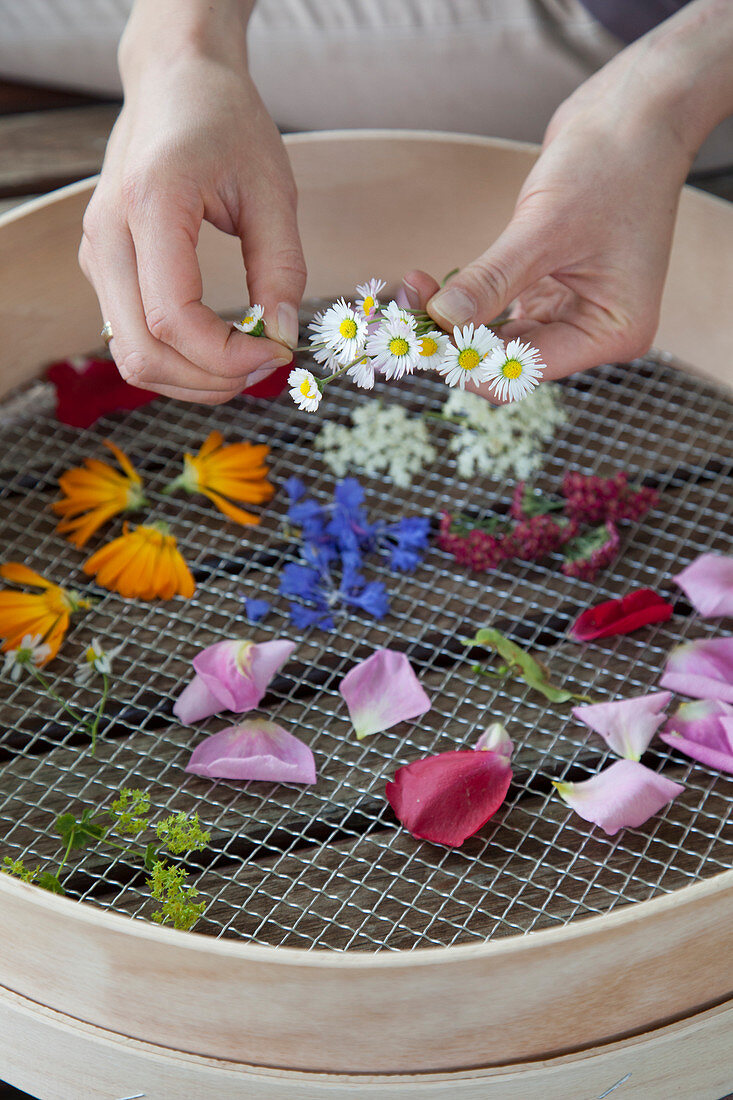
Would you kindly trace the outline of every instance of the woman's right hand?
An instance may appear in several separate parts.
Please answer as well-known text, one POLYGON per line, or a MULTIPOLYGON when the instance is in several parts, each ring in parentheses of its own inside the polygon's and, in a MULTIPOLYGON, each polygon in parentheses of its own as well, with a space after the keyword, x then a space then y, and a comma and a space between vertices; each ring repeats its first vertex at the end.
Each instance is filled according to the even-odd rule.
POLYGON ((298 333, 297 311, 305 284, 306 270, 296 222, 296 189, 281 138, 247 73, 245 46, 247 4, 227 3, 214 6, 194 0, 183 13, 174 0, 138 0, 119 52, 126 101, 110 137, 100 179, 85 214, 79 262, 98 295, 103 318, 112 328, 111 352, 123 377, 134 385, 180 399, 212 404, 224 401, 291 360, 298 333), (241 239, 250 302, 264 305, 267 339, 241 334, 202 303, 202 281, 195 249, 203 220, 241 239))

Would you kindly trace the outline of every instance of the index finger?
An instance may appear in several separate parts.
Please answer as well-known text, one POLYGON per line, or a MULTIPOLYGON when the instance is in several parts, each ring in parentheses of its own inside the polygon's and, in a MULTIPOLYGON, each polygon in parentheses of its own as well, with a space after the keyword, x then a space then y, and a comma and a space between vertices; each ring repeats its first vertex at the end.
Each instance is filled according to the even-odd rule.
POLYGON ((138 276, 147 325, 151 334, 209 373, 222 378, 240 378, 249 372, 264 366, 276 367, 290 362, 293 353, 276 342, 240 333, 202 302, 203 287, 196 247, 203 212, 179 207, 169 200, 156 200, 130 216, 129 223, 136 253, 138 276))

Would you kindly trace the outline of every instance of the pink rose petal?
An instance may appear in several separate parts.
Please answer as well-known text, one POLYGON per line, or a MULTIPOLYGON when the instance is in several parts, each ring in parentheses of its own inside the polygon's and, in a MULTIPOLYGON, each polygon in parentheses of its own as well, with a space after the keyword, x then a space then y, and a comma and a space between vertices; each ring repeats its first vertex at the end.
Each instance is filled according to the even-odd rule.
POLYGON ((630 760, 638 761, 664 719, 663 712, 671 698, 671 692, 666 691, 612 702, 575 707, 571 710, 575 717, 600 735, 615 753, 630 760))
POLYGON ((430 709, 430 700, 420 684, 406 656, 402 653, 386 649, 380 649, 350 670, 341 682, 339 690, 346 702, 358 739, 386 730, 400 722, 417 717, 430 709))
POLYGON ((598 825, 609 835, 613 835, 625 827, 636 827, 643 824, 683 791, 684 787, 666 778, 637 762, 625 759, 616 762, 588 780, 576 783, 552 781, 560 795, 575 812, 585 820, 598 825))
POLYGON ((494 722, 480 735, 475 746, 475 751, 492 751, 509 762, 512 755, 514 746, 504 726, 498 722, 494 722))
POLYGON ((670 653, 660 686, 682 694, 704 699, 716 699, 733 703, 733 637, 710 639, 698 639, 679 646, 670 653))
POLYGON ((714 553, 707 553, 700 556, 673 579, 684 592, 698 613, 704 617, 733 616, 733 556, 714 553))
POLYGON ((193 659, 194 669, 209 689, 220 701, 222 708, 243 713, 257 706, 263 697, 271 681, 295 648, 295 644, 285 640, 276 640, 257 644, 246 641, 233 640, 220 642, 206 648, 193 659))
POLYGON ((180 721, 185 724, 191 724, 217 713, 222 709, 222 705, 218 697, 211 692, 201 677, 196 675, 183 691, 173 706, 173 712, 180 721))
POLYGON ((459 846, 485 824, 504 802, 513 773, 506 758, 494 752, 468 750, 446 752, 418 760, 398 769, 393 782, 386 784, 386 797, 398 819, 413 836, 440 844, 459 846))
POLYGON ((208 778, 218 778, 311 784, 316 782, 315 758, 307 745, 275 723, 255 718, 227 728, 207 738, 195 749, 185 770, 208 778))
POLYGON ((711 700, 701 700, 681 704, 676 713, 668 721, 659 738, 671 747, 710 767, 733 774, 733 706, 721 701, 711 700))

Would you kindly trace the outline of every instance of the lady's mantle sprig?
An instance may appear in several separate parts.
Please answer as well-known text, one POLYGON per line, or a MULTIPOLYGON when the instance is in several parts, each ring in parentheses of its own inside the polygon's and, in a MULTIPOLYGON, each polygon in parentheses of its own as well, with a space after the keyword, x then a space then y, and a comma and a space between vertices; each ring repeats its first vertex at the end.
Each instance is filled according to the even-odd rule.
POLYGON ((318 409, 326 386, 345 373, 359 388, 372 389, 377 378, 387 381, 399 380, 419 370, 432 370, 442 376, 448 386, 464 389, 469 382, 475 385, 487 384, 499 399, 507 401, 519 400, 532 391, 541 379, 544 368, 537 350, 514 339, 506 344, 486 325, 455 327, 451 337, 438 330, 427 312, 402 308, 394 299, 383 305, 378 297, 385 285, 382 280, 372 279, 357 287, 356 305, 340 298, 314 319, 310 326, 310 346, 305 348, 328 373, 320 378, 305 368, 295 368, 289 375, 290 395, 301 410, 312 412, 318 409))

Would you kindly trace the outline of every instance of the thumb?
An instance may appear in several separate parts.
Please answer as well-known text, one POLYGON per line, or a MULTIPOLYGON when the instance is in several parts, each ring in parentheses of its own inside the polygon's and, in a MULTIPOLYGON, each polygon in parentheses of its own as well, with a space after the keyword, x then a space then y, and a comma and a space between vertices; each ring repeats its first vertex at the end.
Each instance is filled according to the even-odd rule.
POLYGON ((540 252, 536 233, 530 233, 529 228, 512 222, 490 248, 451 279, 427 304, 427 312, 444 328, 464 325, 470 322, 488 324, 499 316, 521 292, 538 279, 550 272, 550 262, 540 252))
POLYGON ((262 305, 264 309, 265 331, 268 337, 292 349, 298 344, 298 311, 306 281, 306 267, 297 225, 295 200, 283 195, 271 193, 266 204, 258 203, 250 218, 246 218, 241 228, 242 253, 246 269, 250 302, 262 305))

